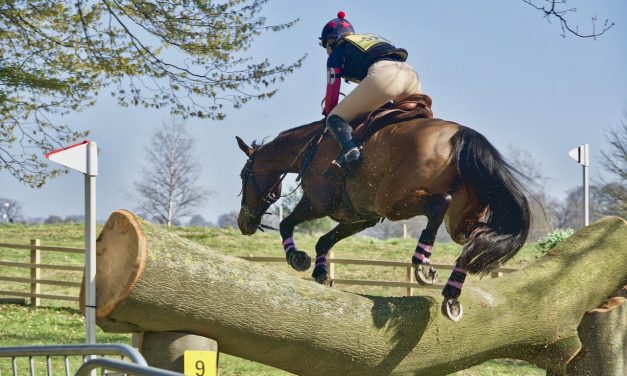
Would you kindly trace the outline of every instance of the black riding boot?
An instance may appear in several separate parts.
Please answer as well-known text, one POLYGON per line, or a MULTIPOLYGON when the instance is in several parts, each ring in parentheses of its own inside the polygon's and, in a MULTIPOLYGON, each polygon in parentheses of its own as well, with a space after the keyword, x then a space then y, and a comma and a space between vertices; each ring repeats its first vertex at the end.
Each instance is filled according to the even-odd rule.
POLYGON ((353 138, 353 131, 351 126, 339 116, 335 115, 331 115, 327 120, 327 127, 341 148, 340 156, 334 161, 332 163, 329 170, 333 172, 336 176, 343 177, 351 176, 362 161, 361 153, 356 142, 353 138))

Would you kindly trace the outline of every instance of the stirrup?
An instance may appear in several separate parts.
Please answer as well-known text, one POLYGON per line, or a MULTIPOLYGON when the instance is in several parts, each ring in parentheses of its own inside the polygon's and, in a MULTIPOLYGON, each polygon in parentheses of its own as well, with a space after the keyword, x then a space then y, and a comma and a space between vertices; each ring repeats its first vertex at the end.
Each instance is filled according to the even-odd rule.
POLYGON ((345 153, 340 157, 332 161, 325 173, 325 177, 332 180, 340 181, 352 176, 361 164, 362 160, 361 152, 359 148, 355 148, 357 153, 357 158, 349 162, 346 157, 350 153, 354 151, 352 149, 345 153))
POLYGON ((348 177, 348 172, 341 166, 337 160, 333 160, 327 169, 324 174, 325 178, 326 178, 332 181, 340 182, 348 177))

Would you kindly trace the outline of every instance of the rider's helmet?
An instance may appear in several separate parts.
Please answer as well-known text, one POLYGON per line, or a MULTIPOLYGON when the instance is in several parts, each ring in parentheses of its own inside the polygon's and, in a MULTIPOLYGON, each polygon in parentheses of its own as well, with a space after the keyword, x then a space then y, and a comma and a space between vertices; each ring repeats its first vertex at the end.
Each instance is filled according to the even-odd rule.
POLYGON ((327 42, 328 38, 333 38, 337 39, 345 33, 355 33, 352 25, 349 21, 344 18, 346 14, 342 11, 339 11, 336 18, 328 22, 323 28, 320 39, 320 44, 323 48, 327 48, 327 42))

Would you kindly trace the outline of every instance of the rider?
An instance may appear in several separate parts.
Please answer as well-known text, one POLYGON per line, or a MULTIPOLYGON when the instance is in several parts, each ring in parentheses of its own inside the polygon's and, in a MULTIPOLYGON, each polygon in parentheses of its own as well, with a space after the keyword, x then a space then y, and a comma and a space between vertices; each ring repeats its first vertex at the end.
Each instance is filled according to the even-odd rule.
POLYGON ((331 20, 323 28, 319 42, 327 51, 327 85, 323 115, 327 116, 326 126, 341 147, 340 157, 334 163, 334 173, 341 175, 350 176, 361 163, 361 153, 353 137, 353 131, 349 123, 360 114, 372 111, 392 100, 400 100, 412 94, 420 94, 421 86, 417 73, 406 61, 408 53, 405 49, 395 47, 390 42, 375 34, 354 34, 353 26, 345 17, 345 13, 340 11, 337 18, 331 20), (338 104, 340 90, 341 78, 360 84, 338 104))

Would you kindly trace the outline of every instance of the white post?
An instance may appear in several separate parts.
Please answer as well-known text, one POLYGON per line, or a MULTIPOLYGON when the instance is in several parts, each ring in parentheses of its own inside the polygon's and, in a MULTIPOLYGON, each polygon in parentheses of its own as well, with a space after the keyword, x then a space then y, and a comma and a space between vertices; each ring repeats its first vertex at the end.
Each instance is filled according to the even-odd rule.
POLYGON ((97 147, 95 142, 89 142, 88 147, 87 160, 88 168, 85 177, 85 248, 86 252, 85 257, 85 308, 86 330, 86 343, 96 343, 95 330, 96 290, 95 280, 96 268, 96 178, 97 170, 88 166, 95 164, 97 160, 97 147))
POLYGON ((588 177, 589 155, 589 149, 588 144, 584 144, 582 152, 583 156, 583 179, 584 195, 583 199, 584 211, 584 226, 589 226, 589 190, 588 177))
POLYGON ((84 276, 85 294, 84 305, 85 309, 86 343, 96 343, 95 332, 96 288, 95 284, 96 264, 96 177, 98 173, 97 143, 89 141, 84 141, 77 144, 49 152, 45 155, 47 159, 83 173, 85 177, 85 268, 84 276))
POLYGON ((583 166, 583 200, 584 222, 584 226, 589 226, 589 192, 588 177, 589 155, 589 149, 588 144, 583 144, 569 152, 570 156, 583 166))

